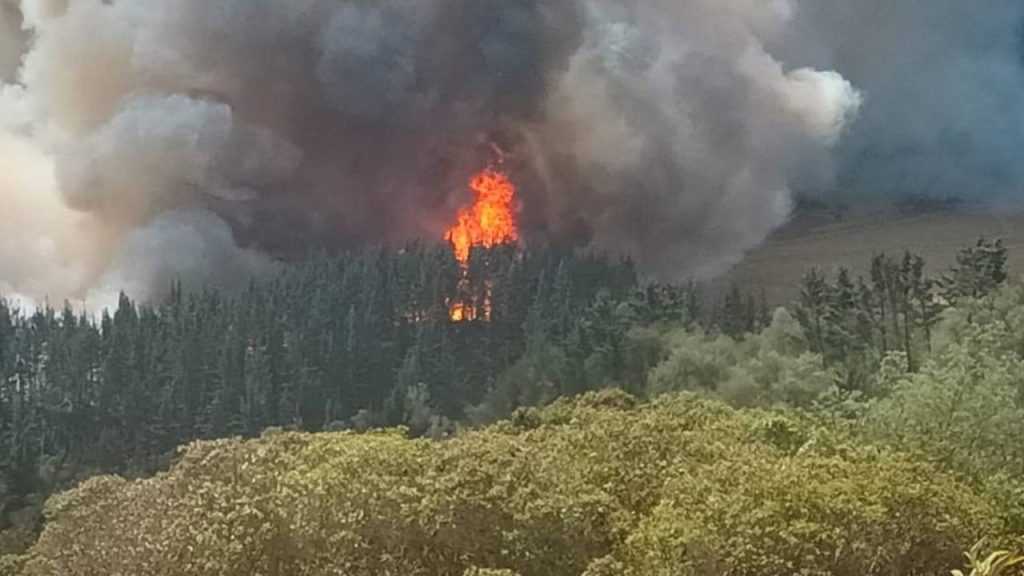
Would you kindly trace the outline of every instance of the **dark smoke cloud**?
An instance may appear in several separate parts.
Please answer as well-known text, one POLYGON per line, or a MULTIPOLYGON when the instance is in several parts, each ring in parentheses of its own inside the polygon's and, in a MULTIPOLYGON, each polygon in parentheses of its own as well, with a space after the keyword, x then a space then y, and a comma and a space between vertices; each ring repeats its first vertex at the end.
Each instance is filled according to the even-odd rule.
POLYGON ((492 141, 508 151, 508 165, 522 190, 526 241, 571 241, 635 255, 649 269, 676 276, 710 274, 733 262, 789 216, 791 182, 808 158, 823 157, 860 105, 860 94, 831 66, 793 66, 773 54, 794 49, 789 35, 800 8, 788 0, 27 0, 6 3, 0 14, 0 75, 13 50, 21 64, 0 93, 0 161, 13 168, 0 174, 0 224, 7 237, 0 252, 0 291, 31 297, 75 298, 102 306, 122 287, 143 298, 157 295, 174 278, 230 284, 274 268, 273 258, 319 245, 338 247, 420 238, 437 241, 469 194, 465 182, 492 159, 492 141))

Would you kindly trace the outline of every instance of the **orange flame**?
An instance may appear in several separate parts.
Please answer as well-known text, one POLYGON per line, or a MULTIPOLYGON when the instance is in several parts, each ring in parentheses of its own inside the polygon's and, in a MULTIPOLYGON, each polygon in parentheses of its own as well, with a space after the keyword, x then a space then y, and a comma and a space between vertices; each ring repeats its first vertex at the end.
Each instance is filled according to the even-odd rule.
POLYGON ((450 317, 452 322, 459 323, 464 322, 470 319, 468 313, 469 312, 467 304, 463 302, 458 301, 451 305, 450 312, 450 317))
POLYGON ((486 169, 472 178, 470 185, 475 195, 475 202, 472 206, 464 208, 460 211, 455 225, 447 231, 445 238, 453 247, 456 259, 465 266, 468 262, 472 248, 478 246, 488 248, 517 241, 518 235, 515 212, 516 188, 507 175, 492 169, 486 169))
MULTIPOLYGON (((479 246, 489 248, 518 241, 519 234, 515 214, 516 189, 509 176, 489 167, 473 177, 469 185, 475 195, 475 203, 460 210, 456 223, 445 233, 445 239, 452 245, 455 257, 461 264, 463 277, 460 283, 460 290, 469 284, 465 276, 472 249, 479 246)), ((481 319, 489 321, 491 314, 490 284, 487 284, 481 311, 469 302, 458 300, 450 304, 450 317, 453 322, 463 322, 481 319)))

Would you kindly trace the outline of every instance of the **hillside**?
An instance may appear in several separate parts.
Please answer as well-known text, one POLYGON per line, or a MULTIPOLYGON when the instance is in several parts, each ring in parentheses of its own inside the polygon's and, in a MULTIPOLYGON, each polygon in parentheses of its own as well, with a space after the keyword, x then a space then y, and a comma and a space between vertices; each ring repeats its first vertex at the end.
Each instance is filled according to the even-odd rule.
POLYGON ((980 237, 1002 238, 1010 253, 1009 269, 1013 275, 1024 272, 1024 211, 974 210, 960 210, 908 215, 891 211, 851 215, 839 220, 822 217, 800 217, 777 233, 764 244, 750 252, 742 263, 736 267, 731 277, 754 290, 764 289, 770 303, 779 305, 788 304, 799 292, 800 280, 807 268, 816 266, 829 270, 845 266, 858 274, 865 273, 873 255, 882 252, 897 255, 907 249, 921 254, 928 264, 928 272, 933 274, 945 271, 953 261, 958 248, 972 243, 980 237))

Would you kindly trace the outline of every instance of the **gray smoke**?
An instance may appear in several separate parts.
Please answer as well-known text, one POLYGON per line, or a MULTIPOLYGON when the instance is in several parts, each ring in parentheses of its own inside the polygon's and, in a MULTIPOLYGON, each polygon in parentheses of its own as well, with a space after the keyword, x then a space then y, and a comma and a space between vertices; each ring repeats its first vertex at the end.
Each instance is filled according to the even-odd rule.
POLYGON ((791 187, 811 158, 824 158, 857 110, 861 96, 843 76, 839 59, 816 67, 792 36, 806 25, 800 4, 787 0, 98 0, 0 0, 0 229, 0 292, 30 297, 70 298, 104 306, 122 288, 141 298, 157 296, 174 279, 230 285, 273 269, 275 259, 317 246, 344 247, 422 239, 437 241, 469 196, 467 178, 492 160, 492 142, 508 151, 507 166, 521 189, 523 235, 527 242, 570 242, 634 255, 650 270, 674 276, 712 274, 733 262, 788 218, 791 187))
POLYGON ((835 69, 862 91, 865 99, 857 118, 835 150, 832 189, 856 201, 869 197, 914 194, 1019 202, 1024 191, 1024 163, 1019 159, 1024 144, 1024 3, 1017 0, 983 0, 977 3, 957 0, 800 0, 800 9, 776 47, 779 56, 796 65, 835 69))

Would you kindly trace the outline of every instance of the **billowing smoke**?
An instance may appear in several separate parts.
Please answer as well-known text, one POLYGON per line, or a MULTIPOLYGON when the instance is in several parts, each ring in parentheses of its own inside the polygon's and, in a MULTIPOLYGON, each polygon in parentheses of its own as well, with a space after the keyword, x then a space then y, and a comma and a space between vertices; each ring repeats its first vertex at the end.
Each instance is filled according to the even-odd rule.
POLYGON ((568 242, 633 254, 649 269, 676 276, 710 274, 738 258, 789 217, 791 182, 840 140, 862 99, 842 74, 840 52, 817 67, 791 35, 804 25, 801 6, 790 0, 27 0, 0 0, 0 206, 0 291, 35 298, 80 299, 105 305, 120 288, 145 299, 167 288, 173 279, 229 285, 273 269, 277 258, 318 246, 345 247, 421 238, 438 242, 460 206, 470 200, 466 180, 492 160, 492 142, 506 150, 508 168, 522 191, 521 223, 525 240, 568 242), (781 52, 808 65, 782 61, 781 52))
POLYGON ((914 194, 957 197, 980 201, 999 200, 1018 204, 1024 191, 1024 162, 1020 161, 1024 140, 1024 3, 1017 0, 986 0, 979 2, 950 0, 799 0, 800 6, 785 34, 777 39, 776 52, 791 64, 837 70, 865 94, 862 108, 835 151, 833 191, 859 202, 871 197, 914 194))

